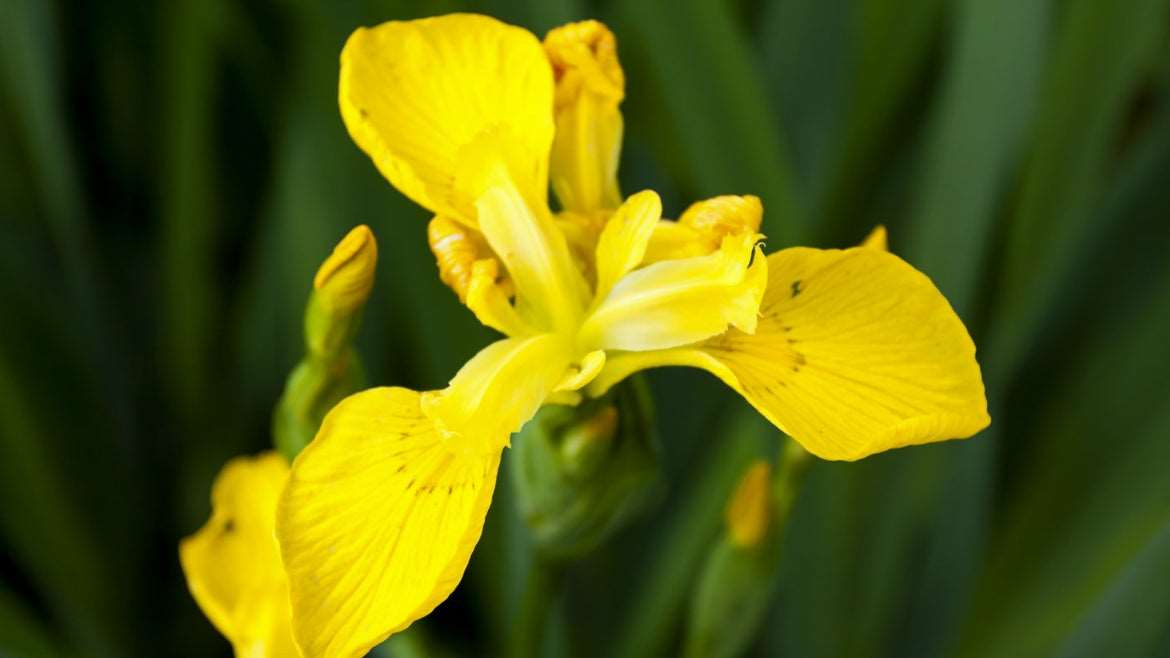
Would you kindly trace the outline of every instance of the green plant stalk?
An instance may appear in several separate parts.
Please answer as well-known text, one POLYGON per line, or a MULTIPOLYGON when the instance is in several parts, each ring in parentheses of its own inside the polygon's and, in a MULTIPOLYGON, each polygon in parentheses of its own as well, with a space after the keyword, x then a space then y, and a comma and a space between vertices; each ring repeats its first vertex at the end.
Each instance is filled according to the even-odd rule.
POLYGON ((530 562, 524 593, 510 640, 509 655, 513 658, 538 658, 543 655, 547 629, 550 624, 550 617, 556 602, 563 592, 565 567, 563 563, 541 557, 538 553, 534 553, 530 562))

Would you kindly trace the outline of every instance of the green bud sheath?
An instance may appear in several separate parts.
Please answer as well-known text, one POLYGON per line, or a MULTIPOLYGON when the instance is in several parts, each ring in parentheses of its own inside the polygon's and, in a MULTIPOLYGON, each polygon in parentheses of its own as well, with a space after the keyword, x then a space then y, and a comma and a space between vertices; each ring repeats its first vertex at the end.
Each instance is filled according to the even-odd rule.
POLYGON ((533 536, 535 544, 547 558, 571 558, 590 551, 645 505, 659 478, 658 444, 653 421, 653 403, 643 379, 635 377, 616 387, 610 394, 574 407, 547 405, 522 430, 513 447, 512 479, 520 508, 533 536))
POLYGON ((773 480, 764 464, 758 464, 748 469, 728 507, 728 528, 713 545, 701 572, 693 594, 686 632, 685 653, 686 658, 732 658, 743 655, 757 635, 772 598, 781 561, 784 530, 809 462, 809 454, 789 439, 780 472, 773 480))

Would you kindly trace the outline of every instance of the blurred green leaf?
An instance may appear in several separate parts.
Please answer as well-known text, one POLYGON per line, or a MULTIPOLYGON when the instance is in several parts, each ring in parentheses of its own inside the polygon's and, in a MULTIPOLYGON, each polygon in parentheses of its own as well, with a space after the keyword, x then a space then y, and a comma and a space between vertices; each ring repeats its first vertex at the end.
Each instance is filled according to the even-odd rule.
POLYGON ((69 488, 47 447, 55 443, 46 431, 41 410, 36 409, 23 394, 20 385, 9 368, 7 356, 0 353, 0 500, 4 500, 4 513, 0 515, 0 526, 5 544, 43 593, 56 621, 66 633, 71 643, 85 654, 97 657, 119 655, 117 632, 122 630, 119 616, 127 612, 108 602, 124 602, 114 595, 117 579, 103 565, 94 534, 94 525, 86 516, 77 502, 68 496, 69 488))
POLYGON ((657 557, 641 580, 626 606, 628 612, 623 627, 617 631, 612 644, 613 655, 623 658, 671 655, 670 648, 693 585, 708 550, 722 526, 724 508, 739 477, 750 462, 774 449, 768 442, 779 442, 780 436, 750 411, 734 415, 717 444, 704 451, 703 466, 696 481, 688 482, 683 502, 667 512, 669 519, 665 529, 652 547, 641 546, 640 551, 652 550, 657 557))
POLYGON ((876 220, 866 216, 865 210, 892 158, 890 150, 897 130, 911 104, 916 87, 928 70, 946 4, 943 0, 914 0, 899 3, 880 0, 867 0, 853 6, 851 79, 841 137, 829 181, 815 204, 817 242, 831 244, 847 236, 862 236, 876 220))
POLYGON ((9 591, 0 582, 0 656, 15 658, 58 658, 65 655, 57 646, 48 628, 34 616, 14 593, 9 591))
POLYGON ((996 323, 992 336, 993 359, 1008 367, 1014 366, 1043 318, 1044 303, 1076 265, 1072 257, 1100 215, 1093 213, 1107 181, 1128 112, 1137 90, 1160 55, 1170 3, 1159 0, 1137 0, 1117 3, 1092 0, 1071 0, 1064 9, 1050 67, 1046 72, 1042 100, 1034 120, 1031 148, 1003 246, 1003 272, 995 302, 996 323))
POLYGON ((668 164, 682 168, 689 192, 702 198, 723 194, 758 194, 765 205, 765 231, 779 245, 794 244, 803 233, 806 219, 792 188, 792 171, 778 121, 759 80, 758 65, 747 48, 746 33, 735 21, 728 4, 711 0, 685 0, 680 6, 660 0, 622 4, 616 26, 623 61, 644 62, 652 80, 644 81, 632 73, 628 81, 628 106, 643 109, 632 116, 626 129, 627 137, 639 130, 664 130, 663 120, 672 127, 669 139, 680 146, 680 158, 668 164))

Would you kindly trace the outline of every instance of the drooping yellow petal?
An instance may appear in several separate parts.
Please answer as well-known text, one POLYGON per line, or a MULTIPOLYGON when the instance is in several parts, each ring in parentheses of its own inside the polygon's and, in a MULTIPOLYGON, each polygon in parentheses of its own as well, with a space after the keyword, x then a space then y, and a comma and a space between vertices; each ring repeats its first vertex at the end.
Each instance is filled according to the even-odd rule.
POLYGON ((277 529, 282 557, 289 577, 296 638, 306 658, 355 658, 427 614, 453 591, 461 578, 481 531, 495 484, 500 452, 475 454, 454 449, 420 408, 420 394, 403 388, 375 388, 347 397, 327 415, 316 438, 297 458, 279 506, 277 529))
POLYGON ((769 282, 754 335, 734 329, 696 345, 654 352, 610 354, 604 369, 588 388, 596 396, 634 371, 657 366, 680 365, 705 368, 741 393, 756 409, 813 454, 826 459, 854 460, 892 448, 971 436, 990 424, 983 385, 974 346, 963 324, 928 278, 894 255, 871 247, 844 250, 788 249, 769 255, 769 282))
POLYGON ((655 192, 647 190, 633 195, 611 216, 601 234, 596 250, 597 283, 595 293, 596 298, 604 299, 618 280, 642 263, 648 242, 661 215, 661 201, 655 192))
POLYGON ((624 96, 624 75, 617 57, 616 42, 612 33, 601 22, 591 20, 569 24, 552 30, 545 38, 544 45, 556 77, 555 110, 556 131, 551 154, 551 177, 553 187, 564 209, 582 213, 615 208, 622 202, 617 179, 623 128, 623 120, 618 107, 624 96))
POLYGON ((726 237, 719 251, 705 256, 654 263, 628 274, 616 284, 608 296, 586 320, 582 327, 579 340, 587 348, 642 351, 669 348, 695 342, 723 332, 730 324, 749 332, 755 328, 759 306, 767 281, 767 263, 756 246, 758 235, 746 234, 726 237))
POLYGON ((588 285, 573 260, 564 236, 557 227, 543 199, 533 199, 533 193, 518 186, 507 154, 512 148, 502 135, 486 132, 471 150, 465 153, 457 186, 474 198, 480 229, 492 249, 504 263, 515 287, 517 312, 530 324, 548 330, 565 330, 578 324, 589 297, 588 285))
POLYGON ((180 559, 191 593, 200 607, 216 627, 231 643, 238 658, 296 658, 299 654, 293 642, 288 582, 284 573, 274 532, 277 501, 288 475, 288 465, 280 454, 268 452, 254 458, 240 457, 232 460, 222 469, 212 488, 212 515, 203 528, 180 543, 180 559))
POLYGON ((427 416, 434 419, 444 434, 457 449, 473 452, 495 453, 504 446, 510 434, 517 431, 532 417, 558 384, 564 379, 574 355, 565 339, 555 334, 544 334, 532 337, 503 339, 487 346, 461 368, 445 390, 424 394, 422 406, 427 416), (499 444, 484 443, 486 436, 499 444))
POLYGON ((507 132, 526 162, 522 172, 526 185, 546 186, 548 155, 553 136, 553 76, 540 42, 531 33, 482 15, 454 14, 405 22, 393 21, 352 33, 341 54, 339 98, 343 119, 354 141, 371 157, 380 171, 403 193, 431 211, 474 225, 474 199, 456 193, 451 185, 464 148, 487 129, 507 132))

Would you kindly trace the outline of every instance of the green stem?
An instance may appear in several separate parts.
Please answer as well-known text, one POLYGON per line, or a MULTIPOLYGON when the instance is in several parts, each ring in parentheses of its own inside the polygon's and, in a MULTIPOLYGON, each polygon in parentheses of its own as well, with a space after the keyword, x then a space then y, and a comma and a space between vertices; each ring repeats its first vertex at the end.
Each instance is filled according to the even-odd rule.
POLYGON ((543 654, 545 631, 549 624, 549 616, 552 608, 562 589, 565 569, 562 564, 552 562, 535 554, 532 559, 517 622, 513 629, 509 654, 513 658, 537 658, 543 654))

